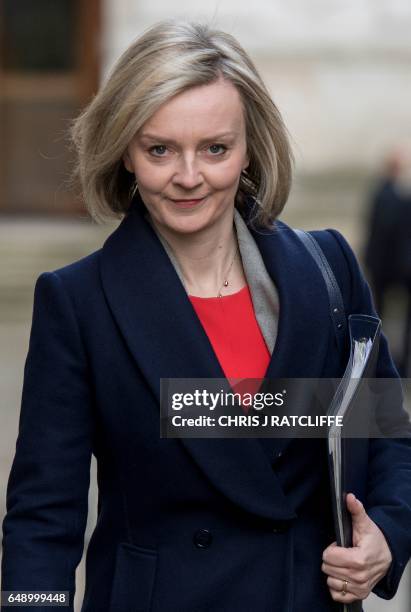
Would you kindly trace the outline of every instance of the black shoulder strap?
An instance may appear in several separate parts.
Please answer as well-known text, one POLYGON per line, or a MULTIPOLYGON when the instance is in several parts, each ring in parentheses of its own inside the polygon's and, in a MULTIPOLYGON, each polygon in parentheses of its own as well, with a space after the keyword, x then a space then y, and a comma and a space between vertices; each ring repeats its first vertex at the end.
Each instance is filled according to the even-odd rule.
POLYGON ((334 274, 325 256, 323 251, 315 238, 309 233, 300 229, 293 229, 296 234, 304 244, 316 262, 321 272, 325 282, 328 294, 330 307, 330 315, 333 323, 336 340, 341 354, 343 354, 344 348, 344 341, 347 325, 343 300, 342 295, 334 274))

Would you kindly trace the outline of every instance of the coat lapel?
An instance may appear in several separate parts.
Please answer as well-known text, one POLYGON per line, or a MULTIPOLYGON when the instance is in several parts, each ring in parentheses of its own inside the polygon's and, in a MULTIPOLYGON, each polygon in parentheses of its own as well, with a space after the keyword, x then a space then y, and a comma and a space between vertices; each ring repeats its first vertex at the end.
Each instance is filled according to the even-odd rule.
POLYGON ((328 296, 322 275, 314 259, 308 255, 306 248, 290 227, 278 220, 272 232, 251 230, 262 256, 267 270, 277 287, 280 305, 277 340, 267 372, 267 378, 297 377, 308 378, 320 376, 326 355, 328 336, 330 332, 330 321, 328 296))
MULTIPOLYGON (((160 398, 160 378, 225 378, 208 338, 162 245, 144 216, 145 208, 140 198, 134 200, 128 214, 103 245, 100 267, 102 284, 111 311, 132 354, 159 404, 160 398)), ((319 366, 325 355, 326 342, 318 338, 317 325, 327 321, 328 307, 321 308, 321 278, 315 279, 316 268, 303 255, 298 239, 294 240, 284 224, 280 224, 274 236, 271 231, 266 233, 253 232, 254 238, 262 254, 268 272, 277 285, 280 299, 280 314, 277 339, 266 377, 318 376, 319 366), (312 355, 313 346, 318 347, 316 356, 307 365, 300 355, 312 355)), ((250 512, 274 520, 292 519, 295 514, 258 440, 250 439, 182 438, 181 440, 195 461, 212 482, 227 498, 250 512)), ((272 440, 276 449, 283 448, 288 440, 272 440)))
MULTIPOLYGON (((329 340, 329 336, 332 331, 330 324, 329 299, 322 275, 316 263, 292 229, 283 222, 277 221, 274 231, 251 230, 254 238, 261 253, 267 270, 277 287, 280 306, 276 342, 265 377, 266 381, 281 379, 299 379, 320 378, 326 361, 329 340)), ((275 454, 283 453, 293 438, 273 438, 270 451, 275 454)), ((298 414, 302 414, 303 408, 299 405, 298 414)))

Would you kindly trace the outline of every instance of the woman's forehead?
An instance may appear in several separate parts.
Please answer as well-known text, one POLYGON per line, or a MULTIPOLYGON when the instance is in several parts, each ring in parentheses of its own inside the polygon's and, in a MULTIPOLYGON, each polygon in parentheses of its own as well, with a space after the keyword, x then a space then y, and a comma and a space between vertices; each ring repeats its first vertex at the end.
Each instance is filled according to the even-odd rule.
POLYGON ((221 135, 226 138, 233 138, 244 131, 244 114, 240 96, 235 86, 229 84, 230 88, 226 85, 221 86, 214 83, 206 86, 194 87, 178 94, 162 105, 145 123, 141 128, 139 132, 140 137, 147 139, 151 137, 166 136, 171 140, 176 140, 183 134, 195 134, 198 139, 221 135))
MULTIPOLYGON (((240 135, 240 131, 236 130, 220 132, 214 132, 205 126, 204 131, 207 135, 200 139, 200 144, 202 141, 206 142, 211 140, 216 141, 229 141, 234 140, 240 135)), ((165 144, 178 144, 178 139, 172 138, 164 135, 164 133, 160 131, 154 132, 149 132, 144 129, 139 135, 139 138, 143 141, 152 141, 154 142, 160 140, 165 144)))

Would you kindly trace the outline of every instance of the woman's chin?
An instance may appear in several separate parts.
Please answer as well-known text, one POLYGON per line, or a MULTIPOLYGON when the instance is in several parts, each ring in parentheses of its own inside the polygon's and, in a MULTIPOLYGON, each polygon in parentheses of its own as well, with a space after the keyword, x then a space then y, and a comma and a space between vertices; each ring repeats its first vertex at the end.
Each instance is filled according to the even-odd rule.
POLYGON ((212 215, 210 210, 206 210, 206 207, 201 209, 181 212, 177 211, 176 213, 169 211, 162 217, 162 224, 169 230, 177 233, 188 234, 198 232, 210 226, 214 225, 214 216, 212 215))
POLYGON ((175 219, 171 220, 164 224, 168 230, 176 233, 183 234, 187 235, 195 233, 207 228, 209 224, 206 220, 198 218, 197 219, 193 217, 191 218, 185 218, 175 219))

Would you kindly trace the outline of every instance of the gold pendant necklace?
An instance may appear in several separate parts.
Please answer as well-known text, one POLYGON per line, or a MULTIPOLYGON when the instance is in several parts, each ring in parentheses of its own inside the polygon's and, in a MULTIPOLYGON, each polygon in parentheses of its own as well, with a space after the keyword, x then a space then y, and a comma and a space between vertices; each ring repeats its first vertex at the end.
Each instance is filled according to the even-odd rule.
POLYGON ((236 256, 238 252, 238 244, 237 244, 235 252, 229 268, 226 275, 224 280, 218 292, 217 297, 223 297, 222 293, 221 292, 223 288, 223 287, 227 287, 229 284, 228 277, 229 275, 235 260, 236 256))

